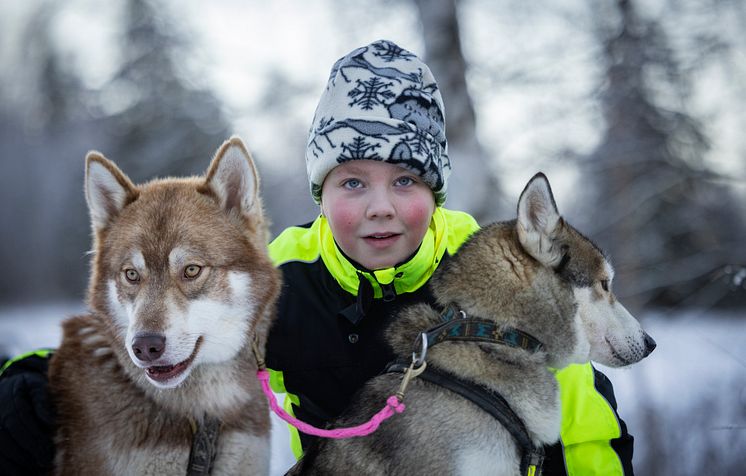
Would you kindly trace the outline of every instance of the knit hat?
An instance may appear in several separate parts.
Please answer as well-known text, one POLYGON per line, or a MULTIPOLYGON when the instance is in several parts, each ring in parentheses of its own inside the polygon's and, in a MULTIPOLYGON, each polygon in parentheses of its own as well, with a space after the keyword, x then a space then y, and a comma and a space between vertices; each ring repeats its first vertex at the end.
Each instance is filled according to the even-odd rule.
POLYGON ((313 199, 320 204, 322 186, 326 176, 337 165, 353 160, 377 160, 401 166, 420 177, 433 190, 436 206, 445 202, 447 181, 451 168, 447 152, 443 101, 430 69, 414 54, 387 40, 381 40, 357 49, 335 62, 325 90, 317 107, 309 135, 306 152, 306 163, 313 199))

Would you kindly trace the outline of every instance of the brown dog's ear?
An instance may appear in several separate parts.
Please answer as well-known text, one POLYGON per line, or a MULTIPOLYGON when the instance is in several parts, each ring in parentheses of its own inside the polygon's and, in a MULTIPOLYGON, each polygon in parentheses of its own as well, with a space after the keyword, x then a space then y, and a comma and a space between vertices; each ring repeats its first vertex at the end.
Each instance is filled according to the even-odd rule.
POLYGON ((100 152, 90 151, 86 156, 85 187, 85 194, 93 230, 97 232, 109 226, 125 206, 135 200, 139 193, 137 189, 126 175, 111 161, 105 158, 100 152))
POLYGON ((525 250, 545 266, 554 267, 561 261, 563 253, 559 246, 555 246, 553 242, 560 225, 561 217, 556 206, 548 179, 543 173, 537 173, 528 183, 519 198, 517 228, 519 239, 525 250))
POLYGON ((258 204, 259 180, 253 160, 245 146, 239 137, 233 136, 219 148, 206 173, 205 184, 217 197, 222 208, 228 212, 235 210, 246 216, 258 204))

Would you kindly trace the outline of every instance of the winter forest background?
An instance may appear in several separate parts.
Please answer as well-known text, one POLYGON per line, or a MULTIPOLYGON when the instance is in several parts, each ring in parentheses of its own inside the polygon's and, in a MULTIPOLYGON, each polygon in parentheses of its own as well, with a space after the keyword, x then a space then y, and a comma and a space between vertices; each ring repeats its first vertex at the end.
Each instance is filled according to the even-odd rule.
POLYGON ((273 235, 286 226, 310 221, 318 213, 308 191, 303 157, 307 129, 332 63, 355 47, 386 37, 423 57, 434 72, 445 101, 450 154, 454 167, 446 207, 470 211, 481 223, 513 217, 519 190, 536 171, 544 171, 552 182, 559 207, 568 220, 608 251, 616 267, 616 293, 660 344, 648 359, 626 371, 610 371, 621 412, 637 439, 635 462, 637 474, 738 474, 746 461, 746 133, 746 3, 739 0, 697 0, 501 1, 475 0, 255 1, 33 0, 0 2, 0 248, 0 354, 28 350, 27 346, 56 345, 58 321, 70 310, 82 307, 88 268, 89 227, 82 189, 84 154, 91 149, 101 150, 137 182, 156 176, 200 174, 221 142, 234 132, 244 137, 262 174, 264 202, 273 222, 273 235))

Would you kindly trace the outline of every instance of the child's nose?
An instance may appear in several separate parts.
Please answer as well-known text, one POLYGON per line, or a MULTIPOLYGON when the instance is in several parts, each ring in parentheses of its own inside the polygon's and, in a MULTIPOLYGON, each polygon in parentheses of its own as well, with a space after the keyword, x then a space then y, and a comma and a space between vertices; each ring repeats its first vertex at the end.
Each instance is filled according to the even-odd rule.
POLYGON ((367 218, 371 219, 380 218, 392 218, 396 213, 396 209, 387 191, 378 190, 372 194, 371 199, 367 208, 366 213, 367 218))

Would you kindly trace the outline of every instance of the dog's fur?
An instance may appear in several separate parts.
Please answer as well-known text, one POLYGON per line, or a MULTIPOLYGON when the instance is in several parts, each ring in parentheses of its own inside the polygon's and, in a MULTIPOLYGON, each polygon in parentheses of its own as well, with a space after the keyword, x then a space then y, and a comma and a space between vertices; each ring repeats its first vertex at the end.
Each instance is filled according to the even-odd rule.
MULTIPOLYGON (((608 366, 624 366, 639 361, 651 352, 655 343, 610 292, 613 271, 602 251, 559 216, 547 178, 538 173, 527 185, 519 200, 517 220, 493 224, 474 234, 432 277, 431 287, 441 307, 453 303, 469 315, 492 319, 501 326, 509 326, 525 331, 543 343, 543 349, 536 353, 499 344, 445 341, 429 349, 427 364, 500 393, 524 422, 535 445, 552 444, 558 440, 560 429, 560 406, 557 382, 549 369, 592 360, 608 366)), ((459 395, 420 379, 413 379, 405 396, 406 410, 386 421, 371 437, 316 441, 289 474, 462 474, 519 475, 519 453, 513 438, 495 419, 459 395)), ((399 357, 409 361, 417 334, 441 323, 438 310, 422 303, 403 310, 386 333, 389 342, 399 357)), ((331 427, 357 426, 372 416, 398 388, 402 374, 390 373, 374 378, 360 392, 346 412, 331 427)))
POLYGON ((191 446, 193 424, 200 424, 207 415, 222 422, 213 474, 268 474, 270 421, 266 401, 254 375, 257 369, 251 343, 255 336, 263 350, 281 280, 266 252, 267 228, 259 195, 259 182, 254 163, 240 139, 233 137, 219 148, 204 177, 160 179, 136 187, 116 165, 95 151, 86 156, 85 190, 93 229, 94 247, 88 295, 89 314, 73 317, 63 323, 63 342, 50 363, 50 383, 58 414, 56 473, 64 475, 92 475, 115 474, 160 475, 185 474, 191 446), (165 346, 160 353, 148 338, 160 339, 165 346))

